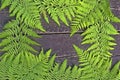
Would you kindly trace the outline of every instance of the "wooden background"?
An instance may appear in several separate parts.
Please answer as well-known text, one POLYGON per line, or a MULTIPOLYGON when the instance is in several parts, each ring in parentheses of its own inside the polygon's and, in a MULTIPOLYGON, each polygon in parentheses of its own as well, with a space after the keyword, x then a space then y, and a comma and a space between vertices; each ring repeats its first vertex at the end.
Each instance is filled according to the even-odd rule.
MULTIPOLYGON (((42 38, 38 39, 34 39, 41 44, 41 47, 34 47, 38 50, 40 50, 42 46, 45 50, 51 49, 50 48, 54 51, 52 52, 53 54, 56 53, 57 55, 56 61, 58 62, 62 62, 65 58, 66 59, 68 60, 68 64, 71 65, 76 64, 77 66, 78 62, 78 59, 76 54, 72 46, 72 44, 75 44, 79 46, 80 48, 84 49, 88 46, 86 45, 80 45, 82 37, 78 33, 76 34, 72 37, 70 37, 70 31, 68 27, 67 27, 63 24, 62 23, 60 28, 57 27, 57 23, 56 25, 52 20, 50 20, 50 24, 48 24, 43 20, 42 19, 42 23, 45 28, 46 28, 47 32, 45 33, 41 33, 37 32, 41 35, 42 35, 42 38)), ((120 34, 116 36, 115 37, 117 44, 117 46, 115 46, 115 50, 110 52, 114 53, 113 54, 112 58, 113 60, 113 64, 114 64, 118 61, 120 60, 120 34)), ((8 9, 3 9, 5 10, 0 11, 0 31, 2 31, 2 27, 10 20, 12 19, 9 16, 8 9)), ((120 0, 110 0, 111 8, 111 9, 116 16, 120 18, 120 0)), ((120 31, 120 23, 113 23, 113 24, 116 28, 116 29, 120 31)))

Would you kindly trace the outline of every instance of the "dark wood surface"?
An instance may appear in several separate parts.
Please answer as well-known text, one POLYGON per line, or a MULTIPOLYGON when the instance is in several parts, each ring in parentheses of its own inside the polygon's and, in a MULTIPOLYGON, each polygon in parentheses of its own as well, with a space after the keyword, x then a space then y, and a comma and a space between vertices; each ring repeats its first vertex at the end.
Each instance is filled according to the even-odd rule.
MULTIPOLYGON (((72 46, 72 44, 76 44, 77 45, 81 48, 83 49, 87 48, 88 45, 83 45, 79 44, 81 43, 82 36, 81 38, 80 34, 76 34, 72 37, 70 37, 70 31, 69 27, 66 27, 62 22, 60 27, 59 29, 56 23, 53 22, 55 21, 50 20, 50 24, 47 24, 42 18, 42 25, 46 28, 47 32, 46 33, 42 33, 38 32, 41 36, 42 34, 42 38, 37 39, 33 39, 35 40, 41 44, 41 47, 36 47, 34 47, 38 50, 40 50, 42 46, 42 48, 46 49, 45 50, 51 49, 50 48, 54 51, 52 51, 53 55, 55 52, 57 55, 56 61, 58 62, 62 62, 64 59, 68 59, 68 61, 69 65, 78 64, 78 59, 76 54, 72 46)), ((117 44, 117 46, 115 46, 115 50, 110 52, 114 53, 113 54, 112 58, 113 60, 113 64, 120 60, 120 34, 116 36, 115 37, 117 44)), ((8 9, 3 9, 5 10, 0 11, 0 31, 2 31, 2 27, 10 20, 13 18, 9 17, 8 9)), ((113 12, 116 16, 120 18, 120 0, 110 0, 111 8, 113 12)), ((113 23, 113 25, 117 28, 115 29, 120 30, 120 23, 113 23)))

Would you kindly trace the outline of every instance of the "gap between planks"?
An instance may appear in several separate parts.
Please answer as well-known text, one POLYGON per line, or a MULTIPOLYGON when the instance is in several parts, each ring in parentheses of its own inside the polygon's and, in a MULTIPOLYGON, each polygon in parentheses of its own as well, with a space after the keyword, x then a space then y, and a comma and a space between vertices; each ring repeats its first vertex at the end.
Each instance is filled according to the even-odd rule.
MULTIPOLYGON (((50 35, 57 34, 55 35, 60 34, 70 34, 72 33, 68 31, 64 32, 38 32, 40 31, 36 32, 40 35, 50 35)), ((74 34, 80 34, 84 31, 79 31, 74 34)))
MULTIPOLYGON (((42 35, 51 35, 56 34, 54 35, 61 34, 71 34, 71 32, 70 31, 62 32, 41 32, 37 31, 37 34, 42 35)), ((83 31, 79 31, 74 34, 79 34, 83 33, 83 31)), ((120 34, 120 30, 116 30, 119 32, 120 34)))

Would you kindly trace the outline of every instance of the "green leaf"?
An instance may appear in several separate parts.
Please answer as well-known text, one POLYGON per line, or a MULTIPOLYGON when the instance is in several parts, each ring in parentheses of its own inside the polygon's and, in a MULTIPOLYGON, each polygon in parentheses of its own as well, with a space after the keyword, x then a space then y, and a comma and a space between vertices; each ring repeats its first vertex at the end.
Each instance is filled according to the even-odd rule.
POLYGON ((0 10, 1 10, 10 5, 11 4, 11 0, 1 0, 2 5, 0 6, 0 10))

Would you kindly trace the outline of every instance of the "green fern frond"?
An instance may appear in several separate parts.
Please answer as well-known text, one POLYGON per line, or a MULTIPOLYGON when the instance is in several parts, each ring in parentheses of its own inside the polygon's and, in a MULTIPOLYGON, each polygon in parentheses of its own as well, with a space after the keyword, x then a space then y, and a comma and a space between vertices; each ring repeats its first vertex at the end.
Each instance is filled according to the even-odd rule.
POLYGON ((48 60, 48 63, 47 66, 48 66, 47 75, 44 76, 44 80, 79 80, 80 74, 81 76, 81 71, 79 67, 76 66, 72 67, 68 66, 67 64, 67 60, 65 60, 60 64, 55 62, 56 55, 53 55, 49 60, 45 58, 47 57, 50 55, 51 51, 52 50, 47 51, 45 55, 43 51, 43 49, 40 53, 39 58, 42 57, 40 58, 44 58, 43 61, 45 60, 46 59, 47 60, 48 60))
POLYGON ((110 9, 110 5, 108 0, 90 0, 92 1, 86 0, 84 0, 80 2, 80 7, 77 11, 77 15, 76 13, 75 17, 72 22, 71 27, 71 35, 72 35, 79 30, 82 29, 88 28, 89 26, 94 25, 97 23, 100 23, 101 25, 101 22, 108 21, 118 21, 116 22, 120 21, 120 20, 113 15, 110 9))
POLYGON ((113 80, 119 80, 120 78, 120 72, 119 68, 120 66, 120 62, 119 62, 115 64, 111 70, 110 73, 111 80, 115 79, 113 80))
POLYGON ((39 35, 33 31, 34 30, 30 27, 29 27, 23 23, 22 24, 18 21, 20 20, 12 20, 12 21, 5 25, 4 30, 4 31, 0 33, 0 38, 1 38, 3 39, 0 44, 0 46, 2 49, 2 51, 7 51, 5 52, 17 54, 23 51, 27 52, 25 51, 31 51, 36 52, 36 50, 35 50, 30 46, 33 45, 39 45, 38 43, 29 38, 30 36, 35 37, 39 37, 39 35), (26 30, 30 31, 31 32, 33 33, 25 33, 27 32, 26 30))
POLYGON ((2 3, 1 9, 2 9, 8 5, 7 3, 6 5, 6 2, 9 3, 10 9, 9 7, 10 16, 16 16, 16 19, 19 19, 23 22, 28 25, 36 28, 42 30, 40 31, 45 31, 41 24, 39 11, 37 7, 35 2, 32 0, 21 0, 23 1, 19 0, 10 0, 10 4, 8 0, 3 0, 2 3))
POLYGON ((79 80, 80 74, 81 74, 81 70, 76 66, 73 67, 73 68, 69 66, 68 68, 67 65, 67 60, 63 60, 65 61, 60 65, 57 63, 53 65, 52 66, 49 71, 48 75, 46 76, 45 80, 79 80))
POLYGON ((51 51, 52 50, 49 50, 45 53, 44 54, 43 49, 38 56, 36 56, 32 54, 28 53, 30 52, 21 53, 17 55, 11 54, 7 53, 9 54, 4 54, 1 59, 0 64, 0 80, 7 80, 5 79, 14 80, 34 80, 32 79, 37 80, 79 80, 80 74, 81 74, 81 70, 76 66, 72 67, 74 68, 68 67, 67 66, 67 61, 65 60, 61 65, 57 63, 55 63, 55 55, 50 58, 49 59, 51 51))
POLYGON ((7 80, 5 79, 12 80, 34 80, 32 79, 37 80, 44 80, 43 77, 44 79, 44 75, 48 74, 46 73, 49 67, 48 66, 48 57, 49 59, 48 53, 49 55, 51 51, 49 51, 47 52, 42 55, 41 55, 40 59, 39 57, 29 53, 30 52, 21 53, 16 56, 13 54, 4 54, 1 61, 0 62, 0 80, 7 80))
POLYGON ((100 56, 101 54, 101 57, 107 58, 111 57, 111 55, 109 51, 114 49, 113 46, 116 45, 115 41, 113 37, 110 35, 114 35, 118 34, 117 30, 112 26, 114 25, 112 25, 108 22, 106 20, 106 22, 99 24, 94 25, 89 27, 89 28, 85 30, 86 31, 82 33, 82 36, 84 36, 82 44, 91 44, 91 46, 86 50, 89 51, 92 53, 96 53, 94 54, 99 53, 100 56))
POLYGON ((0 10, 1 10, 10 5, 12 0, 1 0, 2 5, 0 6, 0 10))
POLYGON ((81 50, 81 49, 74 45, 73 45, 77 54, 78 54, 80 64, 79 65, 81 68, 80 67, 81 71, 81 75, 80 79, 83 80, 118 80, 120 79, 120 75, 119 70, 120 63, 118 63, 115 65, 116 66, 112 68, 112 69, 111 71, 111 67, 112 60, 109 59, 105 61, 104 58, 101 58, 100 55, 96 55, 92 53, 90 53, 86 51, 81 50))
POLYGON ((81 79, 86 80, 92 79, 90 80, 94 79, 92 80, 98 79, 99 80, 99 78, 97 77, 101 76, 101 73, 100 75, 99 70, 102 66, 104 62, 105 61, 99 58, 101 57, 97 56, 93 55, 95 54, 89 53, 86 51, 83 52, 83 51, 76 46, 74 44, 74 47, 79 57, 79 60, 82 73, 81 78, 81 79))
POLYGON ((76 14, 76 10, 80 7, 79 4, 80 1, 76 0, 42 0, 44 1, 36 0, 11 0, 7 1, 9 0, 4 0, 0 3, 2 3, 1 8, 2 9, 3 9, 8 6, 10 7, 9 10, 11 16, 16 16, 16 19, 19 19, 26 24, 30 26, 32 26, 36 28, 42 30, 40 31, 45 31, 42 26, 40 19, 42 14, 44 18, 49 24, 49 20, 48 16, 49 14, 51 18, 59 25, 60 25, 60 20, 68 26, 69 25, 68 20, 71 21, 72 21, 72 19, 75 15, 76 14))
POLYGON ((59 25, 60 25, 60 20, 68 26, 69 24, 68 25, 68 20, 71 21, 72 19, 73 16, 74 18, 76 9, 79 5, 79 2, 81 1, 75 0, 45 0, 43 1, 38 1, 39 3, 38 7, 39 7, 40 12, 42 13, 46 21, 48 22, 47 14, 49 14, 52 19, 59 25))

